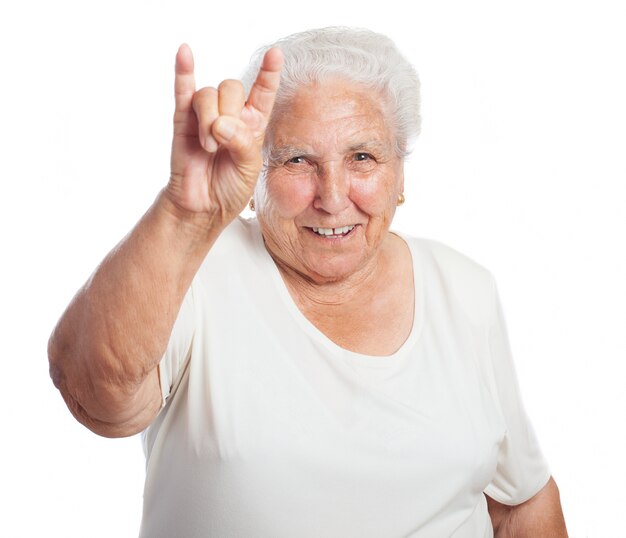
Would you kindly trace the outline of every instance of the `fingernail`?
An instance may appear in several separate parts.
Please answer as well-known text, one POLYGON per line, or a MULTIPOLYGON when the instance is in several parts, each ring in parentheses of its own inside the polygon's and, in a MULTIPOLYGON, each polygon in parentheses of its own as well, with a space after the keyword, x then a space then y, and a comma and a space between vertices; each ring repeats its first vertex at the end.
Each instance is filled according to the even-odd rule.
POLYGON ((206 151, 211 152, 211 153, 217 151, 218 147, 218 145, 214 138, 212 136, 208 136, 205 141, 205 147, 206 151))
POLYGON ((226 140, 230 140, 233 136, 235 132, 236 128, 235 124, 230 118, 226 116, 222 116, 216 123, 217 133, 221 137, 226 140))

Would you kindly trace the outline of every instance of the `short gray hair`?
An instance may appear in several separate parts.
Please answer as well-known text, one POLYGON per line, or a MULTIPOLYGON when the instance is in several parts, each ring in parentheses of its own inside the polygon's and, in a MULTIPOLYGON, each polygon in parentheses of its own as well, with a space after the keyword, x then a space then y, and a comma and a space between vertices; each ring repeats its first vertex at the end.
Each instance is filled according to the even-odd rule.
POLYGON ((419 134, 421 121, 419 110, 420 98, 419 93, 420 83, 415 69, 401 54, 391 39, 383 35, 369 30, 344 27, 327 27, 293 34, 261 48, 255 53, 242 79, 247 94, 252 86, 264 54, 270 47, 277 46, 282 50, 285 60, 275 106, 278 110, 289 102, 300 87, 337 77, 352 81, 381 92, 386 97, 388 109, 391 116, 391 127, 395 131, 397 155, 404 157, 410 152, 410 144, 419 134))

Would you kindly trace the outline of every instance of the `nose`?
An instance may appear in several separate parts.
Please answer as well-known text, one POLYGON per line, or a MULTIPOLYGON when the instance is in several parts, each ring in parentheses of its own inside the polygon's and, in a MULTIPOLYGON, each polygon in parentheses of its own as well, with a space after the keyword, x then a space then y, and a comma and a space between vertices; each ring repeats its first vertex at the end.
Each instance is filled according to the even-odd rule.
POLYGON ((350 188, 350 184, 348 174, 340 162, 327 162, 319 167, 317 177, 317 191, 313 206, 317 209, 322 210, 330 214, 338 214, 349 206, 350 202, 349 194, 350 188))

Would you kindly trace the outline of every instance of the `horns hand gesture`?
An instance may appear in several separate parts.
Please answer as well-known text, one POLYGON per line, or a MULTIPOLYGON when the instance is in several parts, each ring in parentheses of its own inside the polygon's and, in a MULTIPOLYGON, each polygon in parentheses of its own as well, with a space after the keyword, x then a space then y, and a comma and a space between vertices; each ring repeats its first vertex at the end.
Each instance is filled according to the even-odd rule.
POLYGON ((185 213, 208 213, 218 217, 226 223, 239 214, 250 198, 262 166, 262 156, 261 152, 264 136, 279 84, 283 58, 280 50, 274 47, 266 53, 257 77, 246 102, 243 85, 238 80, 224 80, 217 88, 207 87, 196 91, 194 75, 194 63, 191 49, 186 45, 181 45, 176 57, 174 130, 171 160, 171 177, 165 193, 178 209, 185 213))

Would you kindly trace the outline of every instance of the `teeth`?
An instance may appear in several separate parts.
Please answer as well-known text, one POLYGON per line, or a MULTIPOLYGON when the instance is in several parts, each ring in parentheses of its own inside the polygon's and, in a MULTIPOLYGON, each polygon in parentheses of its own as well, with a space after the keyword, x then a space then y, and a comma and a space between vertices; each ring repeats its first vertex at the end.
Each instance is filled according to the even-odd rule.
POLYGON ((352 230, 356 226, 352 225, 345 226, 336 228, 322 228, 314 227, 312 228, 314 232, 324 236, 335 235, 343 235, 347 233, 352 230))

